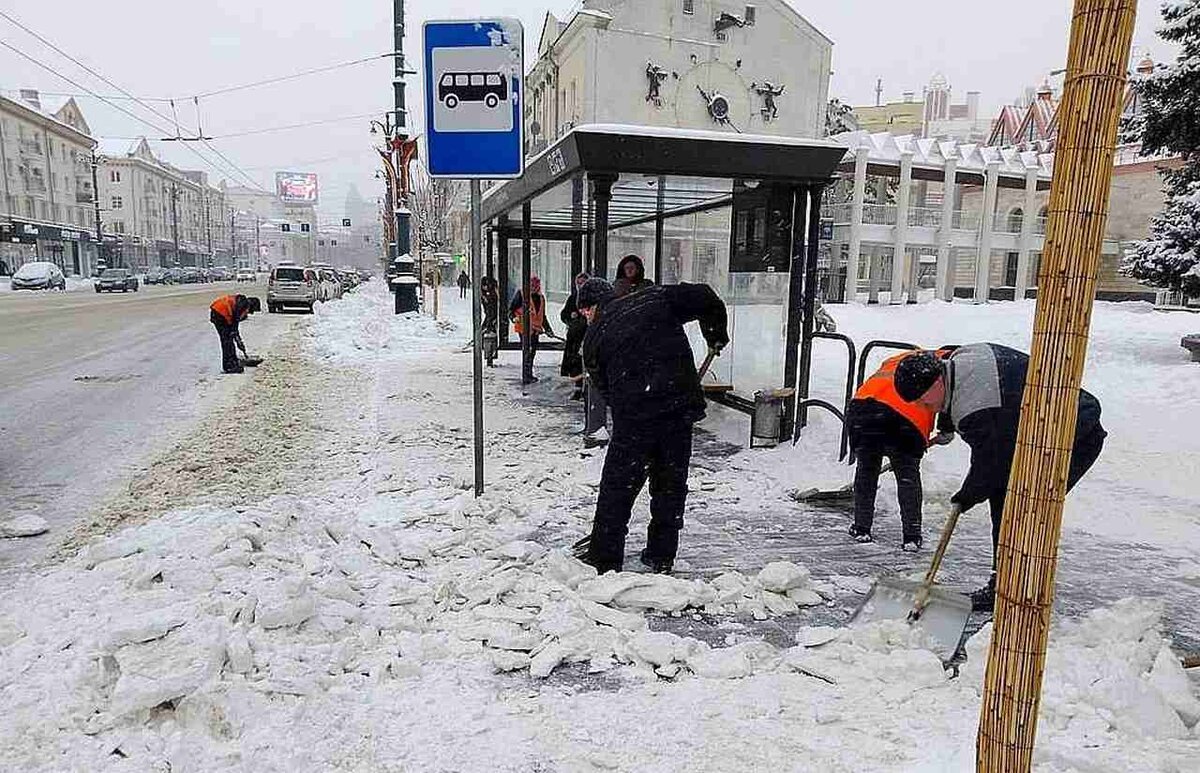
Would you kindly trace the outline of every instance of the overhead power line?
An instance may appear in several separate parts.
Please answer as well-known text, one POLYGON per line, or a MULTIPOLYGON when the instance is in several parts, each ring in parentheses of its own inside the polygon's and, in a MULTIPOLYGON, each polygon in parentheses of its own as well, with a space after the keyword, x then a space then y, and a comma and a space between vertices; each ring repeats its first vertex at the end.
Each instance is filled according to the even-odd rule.
POLYGON ((394 57, 394 53, 389 52, 302 71, 288 75, 280 76, 244 84, 227 87, 194 95, 201 99, 234 92, 287 81, 379 60, 394 57))
POLYGON ((374 117, 385 111, 380 110, 375 112, 337 117, 333 118, 316 120, 302 123, 247 130, 226 134, 216 135, 213 139, 222 140, 304 128, 352 120, 374 117))
MULTIPOLYGON (((17 26, 56 52, 120 93, 130 98, 145 109, 170 125, 174 121, 98 72, 60 48, 1 9, 0 16, 17 26)), ((0 41, 3 46, 76 87, 88 92, 98 98, 103 98, 98 93, 60 73, 10 44, 4 41, 0 41)), ((257 189, 267 191, 261 185, 207 141, 203 141, 204 145, 220 157, 239 175, 257 189)), ((112 101, 101 99, 107 104, 162 133, 168 137, 171 133, 169 129, 165 131, 112 101)), ((224 174, 228 173, 206 157, 190 144, 183 144, 207 165, 224 174)))

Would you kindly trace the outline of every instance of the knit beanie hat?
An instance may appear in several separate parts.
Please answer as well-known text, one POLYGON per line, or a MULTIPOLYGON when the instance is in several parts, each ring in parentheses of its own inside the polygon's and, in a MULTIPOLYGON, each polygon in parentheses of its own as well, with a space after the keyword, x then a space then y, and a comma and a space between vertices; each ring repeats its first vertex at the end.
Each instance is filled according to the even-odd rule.
POLYGON ((578 290, 577 297, 577 306, 581 309, 602 305, 608 301, 613 295, 613 286, 603 278, 593 277, 585 282, 578 290))
POLYGON ((928 391, 944 372, 943 364, 933 352, 921 352, 904 358, 897 366, 894 376, 894 386, 899 396, 907 402, 914 402, 928 391))

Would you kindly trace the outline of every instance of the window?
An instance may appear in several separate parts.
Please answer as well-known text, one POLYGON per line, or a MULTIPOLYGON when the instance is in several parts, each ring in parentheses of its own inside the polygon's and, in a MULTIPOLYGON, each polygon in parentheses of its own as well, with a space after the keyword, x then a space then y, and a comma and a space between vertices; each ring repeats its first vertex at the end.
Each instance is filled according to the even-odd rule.
POLYGON ((123 201, 122 197, 118 196, 113 196, 111 200, 111 210, 121 210, 123 207, 123 201))
POLYGON ((683 0, 683 13, 686 15, 694 15, 694 0, 683 0))
POLYGON ((441 82, 441 86, 450 86, 454 85, 454 76, 450 74, 445 74, 441 82))
POLYGON ((501 77, 497 74, 488 74, 486 77, 486 81, 487 85, 492 86, 501 86, 501 77))
POLYGON ((485 86, 485 78, 483 74, 474 74, 470 76, 470 81, 472 86, 485 86))
POLYGON ((745 7, 744 20, 746 25, 751 26, 755 24, 756 16, 756 6, 752 5, 748 5, 745 7))
POLYGON ((469 77, 466 75, 455 75, 455 86, 469 86, 469 77))
POLYGON ((110 181, 113 183, 121 183, 121 172, 118 170, 111 170, 110 173, 110 181))

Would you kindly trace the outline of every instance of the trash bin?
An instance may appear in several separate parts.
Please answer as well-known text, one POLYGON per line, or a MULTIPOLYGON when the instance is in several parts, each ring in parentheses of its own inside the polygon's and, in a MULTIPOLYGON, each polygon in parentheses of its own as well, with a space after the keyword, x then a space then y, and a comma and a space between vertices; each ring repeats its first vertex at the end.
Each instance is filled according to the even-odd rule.
POLYGON ((754 412, 751 419, 751 429, 750 448, 769 448, 777 446, 780 441, 785 400, 793 394, 794 389, 761 390, 754 393, 754 412))

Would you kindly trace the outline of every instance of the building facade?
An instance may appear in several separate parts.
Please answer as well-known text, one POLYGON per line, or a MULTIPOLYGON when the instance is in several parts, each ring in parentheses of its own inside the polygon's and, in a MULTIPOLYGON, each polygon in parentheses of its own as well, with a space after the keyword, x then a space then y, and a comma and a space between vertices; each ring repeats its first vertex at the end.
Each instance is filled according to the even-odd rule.
POLYGON ((823 134, 833 43, 783 0, 757 0, 751 3, 729 0, 586 0, 567 22, 547 14, 540 38, 537 60, 526 78, 526 152, 535 154, 576 125, 612 123, 735 131, 743 133, 811 137, 823 134))
POLYGON ((55 263, 68 275, 90 276, 97 262, 98 252, 96 236, 92 160, 96 143, 78 106, 72 98, 57 106, 43 105, 38 91, 22 90, 19 100, 0 96, 0 256, 1 268, 13 271, 26 261, 41 260, 55 263))
POLYGON ((227 262, 230 254, 229 211, 222 189, 209 185, 205 173, 181 170, 158 158, 145 138, 140 138, 127 150, 111 147, 99 158, 98 173, 102 223, 111 265, 145 270, 152 267, 207 266, 227 262))

